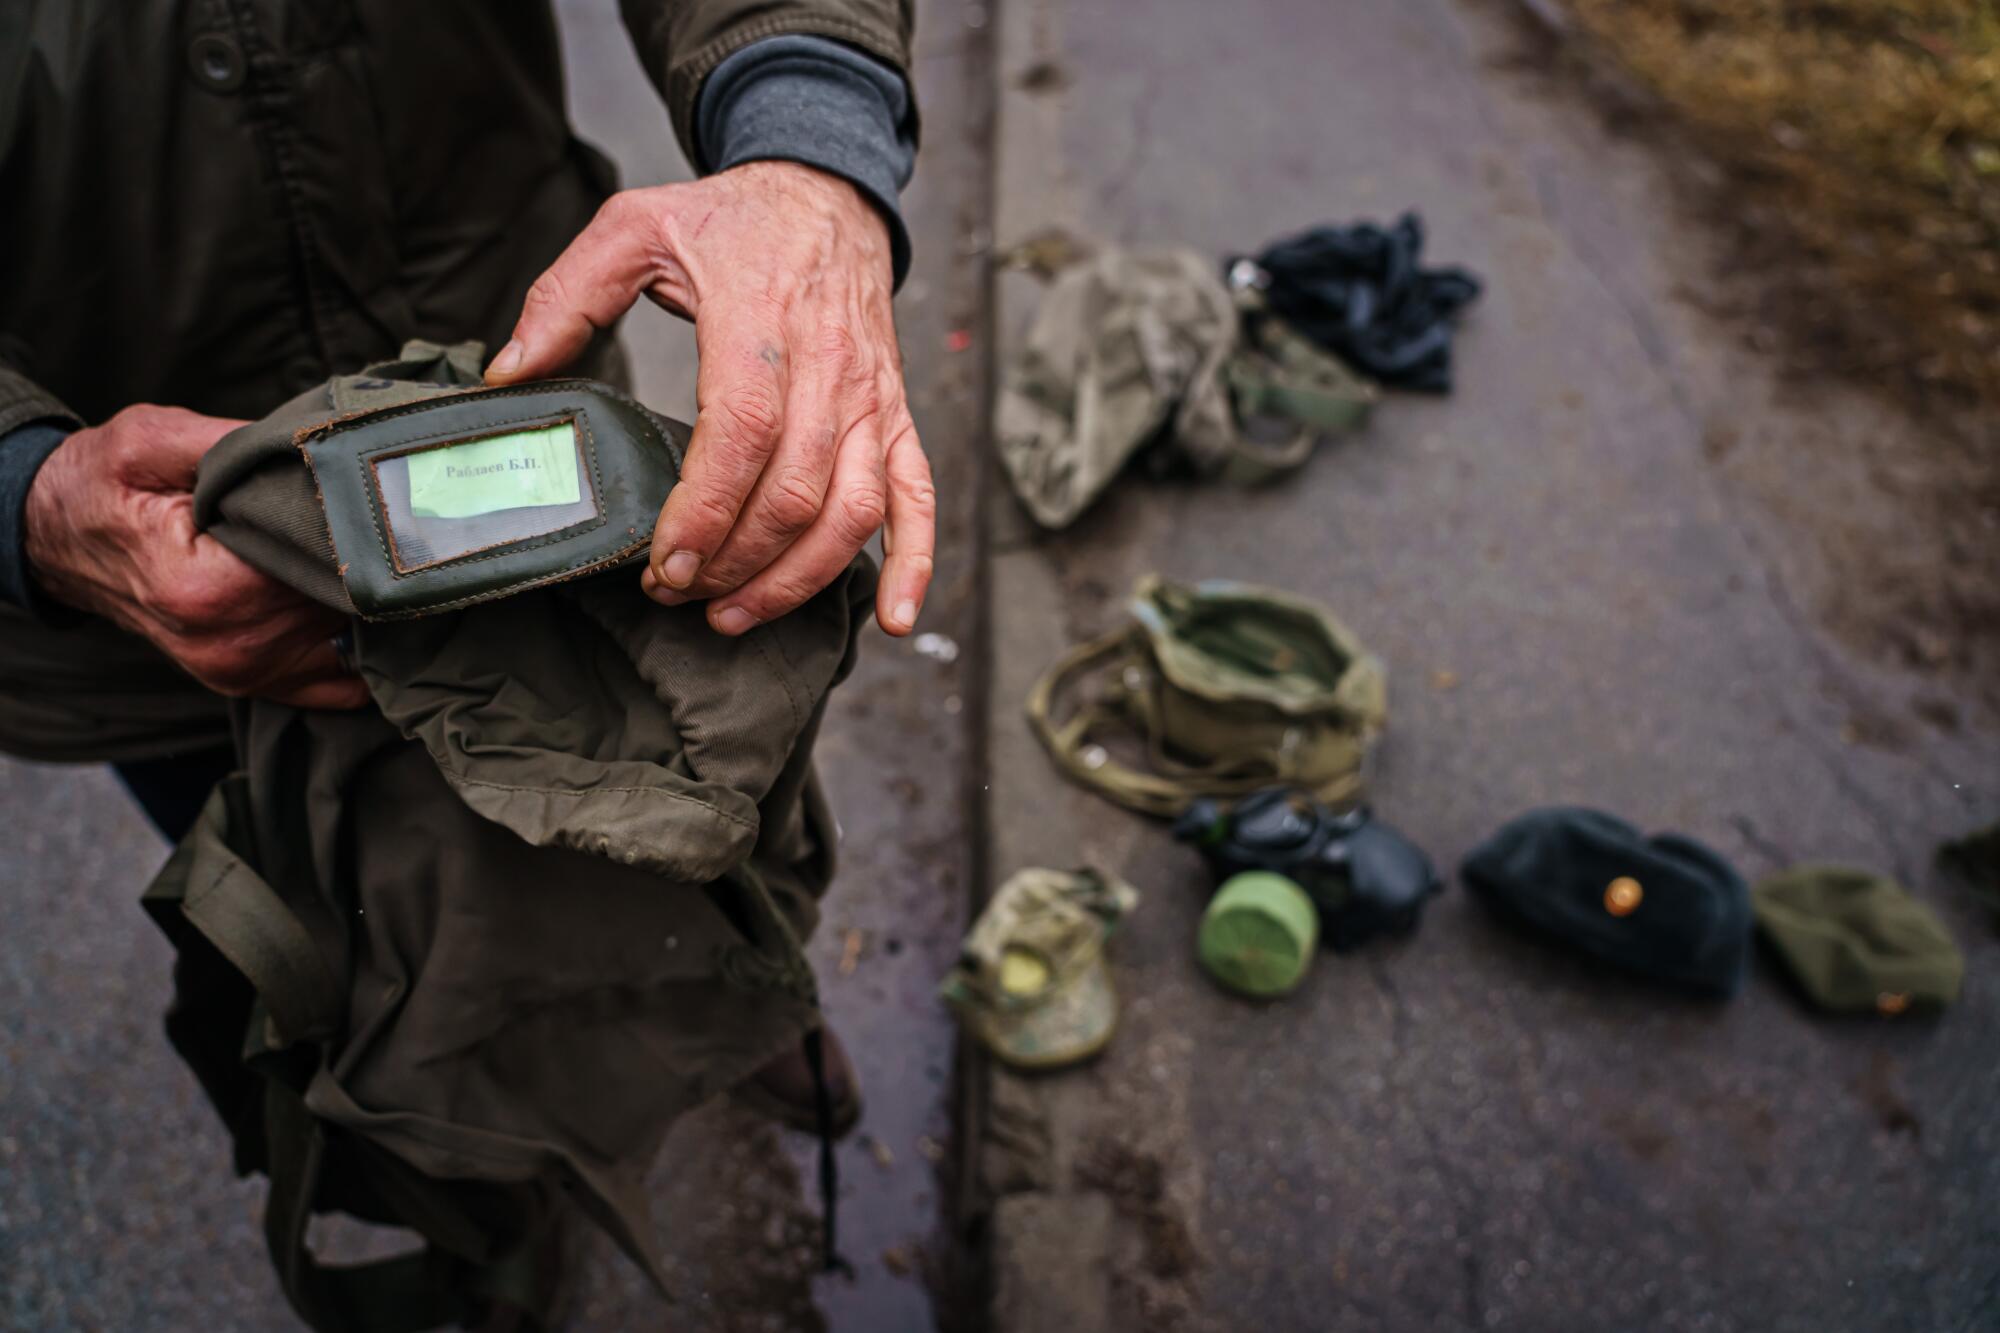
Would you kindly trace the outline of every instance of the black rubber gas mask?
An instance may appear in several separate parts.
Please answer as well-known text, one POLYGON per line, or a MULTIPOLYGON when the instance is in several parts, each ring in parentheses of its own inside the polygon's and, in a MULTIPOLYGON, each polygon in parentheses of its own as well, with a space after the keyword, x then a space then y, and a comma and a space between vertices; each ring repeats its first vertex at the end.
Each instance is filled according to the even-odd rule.
POLYGON ((1175 822, 1175 837, 1198 848, 1220 880, 1251 869, 1283 873, 1303 887, 1319 911, 1322 939, 1338 951, 1348 951, 1377 936, 1406 934, 1417 926, 1425 900, 1443 887, 1426 855, 1398 831, 1374 819, 1366 806, 1338 814, 1298 790, 1277 787, 1260 790, 1229 805, 1205 798, 1190 803, 1175 822))

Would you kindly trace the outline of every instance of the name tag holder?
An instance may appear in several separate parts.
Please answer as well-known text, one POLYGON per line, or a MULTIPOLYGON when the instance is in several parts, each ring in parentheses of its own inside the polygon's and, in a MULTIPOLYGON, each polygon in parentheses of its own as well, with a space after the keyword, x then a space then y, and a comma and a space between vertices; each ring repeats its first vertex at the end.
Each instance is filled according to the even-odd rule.
POLYGON ((675 482, 686 442, 677 428, 616 391, 594 381, 567 380, 510 388, 454 392, 339 419, 300 433, 298 441, 319 487, 340 573, 357 613, 365 619, 392 619, 448 610, 603 569, 636 557, 648 548, 661 505, 675 482))

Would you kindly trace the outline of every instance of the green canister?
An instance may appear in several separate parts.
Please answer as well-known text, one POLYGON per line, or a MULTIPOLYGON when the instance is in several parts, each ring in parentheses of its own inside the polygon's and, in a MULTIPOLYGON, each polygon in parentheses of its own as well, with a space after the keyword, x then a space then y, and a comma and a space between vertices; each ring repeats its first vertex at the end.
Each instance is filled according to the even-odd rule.
POLYGON ((1318 920, 1314 906, 1304 890, 1291 879, 1273 872, 1253 871, 1235 875, 1223 883, 1203 915, 1198 938, 1199 959, 1206 970, 1225 987, 1255 997, 1276 997, 1292 991, 1308 972, 1317 946, 1318 920))

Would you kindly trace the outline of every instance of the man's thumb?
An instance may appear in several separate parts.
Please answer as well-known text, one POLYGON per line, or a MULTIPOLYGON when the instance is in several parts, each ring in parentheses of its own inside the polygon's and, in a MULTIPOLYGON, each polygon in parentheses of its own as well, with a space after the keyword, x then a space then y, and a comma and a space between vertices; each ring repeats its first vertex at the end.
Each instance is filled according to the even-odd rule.
POLYGON ((489 383, 505 383, 518 372, 524 357, 524 351, 520 339, 510 339, 495 357, 486 370, 486 378, 489 383))
POLYGON ((145 479, 164 489, 192 490, 199 463, 223 437, 246 423, 240 419, 213 417, 179 408, 162 407, 151 409, 146 427, 150 439, 146 448, 138 452, 135 460, 145 479))
POLYGON ((559 372, 581 355, 599 330, 613 328, 647 286, 652 274, 648 206, 639 196, 651 197, 651 191, 630 191, 612 197, 551 266, 530 285, 512 335, 486 370, 486 382, 497 385, 559 372))

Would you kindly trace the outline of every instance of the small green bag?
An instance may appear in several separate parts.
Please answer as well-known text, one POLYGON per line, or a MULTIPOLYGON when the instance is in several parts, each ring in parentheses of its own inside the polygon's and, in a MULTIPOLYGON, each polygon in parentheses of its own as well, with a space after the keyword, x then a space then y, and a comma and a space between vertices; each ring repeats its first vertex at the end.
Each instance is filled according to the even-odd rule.
POLYGON ((1030 725, 1053 759, 1071 779, 1139 813, 1171 817, 1196 796, 1230 798, 1276 784, 1299 787, 1333 804, 1359 796, 1364 753, 1386 720, 1386 685, 1382 666, 1328 610, 1309 600, 1250 584, 1216 579, 1186 586, 1150 574, 1138 582, 1132 604, 1134 622, 1066 653, 1036 684, 1026 701, 1030 725), (1100 690, 1063 721, 1055 717, 1056 699, 1066 682, 1094 668, 1110 669, 1100 690), (1145 748, 1152 772, 1120 763, 1099 741, 1121 735, 1134 736, 1145 748))

